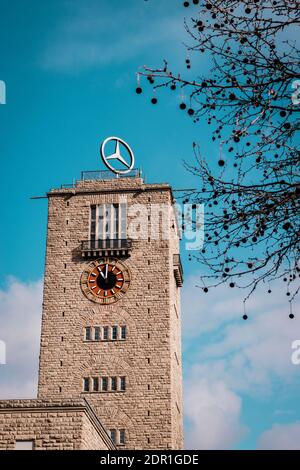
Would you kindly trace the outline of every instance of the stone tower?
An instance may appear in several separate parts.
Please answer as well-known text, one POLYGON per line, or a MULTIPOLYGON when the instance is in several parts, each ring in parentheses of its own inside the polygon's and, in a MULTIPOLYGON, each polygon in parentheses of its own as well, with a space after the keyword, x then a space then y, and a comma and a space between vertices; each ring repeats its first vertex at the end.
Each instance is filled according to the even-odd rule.
POLYGON ((48 194, 48 224, 38 394, 38 399, 86 398, 118 448, 133 449, 181 449, 183 444, 183 429, 181 349, 180 289, 183 280, 179 251, 179 237, 174 210, 172 190, 168 184, 146 184, 137 172, 134 176, 106 179, 101 172, 95 175, 85 175, 71 187, 51 190, 48 194))

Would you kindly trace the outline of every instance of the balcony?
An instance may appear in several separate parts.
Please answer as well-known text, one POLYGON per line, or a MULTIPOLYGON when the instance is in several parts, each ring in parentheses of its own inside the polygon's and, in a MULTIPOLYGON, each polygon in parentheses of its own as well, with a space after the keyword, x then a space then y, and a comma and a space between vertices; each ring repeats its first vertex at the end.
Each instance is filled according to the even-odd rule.
POLYGON ((182 287, 183 285, 183 270, 180 257, 180 254, 174 254, 173 256, 173 260, 174 274, 176 282, 177 287, 182 287))
POLYGON ((86 240, 82 241, 81 246, 81 251, 82 257, 87 258, 93 258, 107 256, 128 256, 131 250, 132 246, 132 241, 129 239, 100 239, 96 240, 86 240))

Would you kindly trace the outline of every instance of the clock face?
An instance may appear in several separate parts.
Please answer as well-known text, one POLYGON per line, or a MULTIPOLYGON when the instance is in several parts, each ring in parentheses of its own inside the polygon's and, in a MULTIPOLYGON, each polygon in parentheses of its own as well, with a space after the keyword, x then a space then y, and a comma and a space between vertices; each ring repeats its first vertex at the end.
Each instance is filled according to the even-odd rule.
POLYGON ((114 303, 125 295, 130 283, 130 274, 128 268, 121 262, 117 259, 113 258, 101 258, 90 263, 83 272, 81 278, 81 288, 86 297, 97 303, 104 304, 114 303))

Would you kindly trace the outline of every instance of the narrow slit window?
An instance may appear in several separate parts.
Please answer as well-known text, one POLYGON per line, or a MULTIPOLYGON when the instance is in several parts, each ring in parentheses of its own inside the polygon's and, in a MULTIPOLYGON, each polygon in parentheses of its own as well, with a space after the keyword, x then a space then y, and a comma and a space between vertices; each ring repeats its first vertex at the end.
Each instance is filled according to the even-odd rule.
POLYGON ((120 431, 119 437, 119 441, 121 445, 125 444, 125 431, 126 430, 122 429, 120 431))
POLYGON ((124 340, 126 339, 126 327, 124 324, 121 328, 121 339, 124 340))
POLYGON ((83 391, 85 392, 89 392, 90 388, 90 383, 89 378, 85 377, 83 380, 83 391))
POLYGON ((112 340, 117 340, 118 338, 118 328, 117 326, 113 326, 112 329, 112 340))
POLYGON ((91 221, 90 234, 90 238, 92 242, 91 248, 95 248, 96 232, 96 207, 97 206, 93 205, 91 207, 91 221))
POLYGON ((122 376, 124 377, 120 377, 120 389, 121 391, 125 391, 126 389, 126 377, 122 376))
POLYGON ((93 391, 95 392, 99 391, 99 381, 98 377, 93 377, 93 391))
POLYGON ((117 378, 115 377, 111 377, 111 390, 113 391, 117 391, 117 378))
POLYGON ((115 429, 111 429, 110 432, 110 436, 113 443, 116 444, 116 431, 115 429))
POLYGON ((113 223, 113 237, 114 239, 118 239, 119 237, 119 206, 118 204, 114 204, 112 205, 113 213, 112 221, 113 223))
POLYGON ((85 339, 86 341, 90 341, 91 339, 91 329, 90 327, 86 327, 85 330, 85 339))
POLYGON ((105 213, 105 239, 111 239, 111 230, 112 212, 112 208, 111 204, 108 204, 104 207, 106 208, 105 213))
POLYGON ((126 239, 126 205, 125 203, 121 203, 120 206, 120 217, 121 221, 120 236, 119 238, 124 239, 126 239))
POLYGON ((103 338, 104 340, 108 340, 109 338, 109 329, 106 325, 103 329, 103 338))
POLYGON ((99 341, 100 339, 100 327, 95 327, 94 332, 94 339, 95 341, 99 341))
POLYGON ((106 377, 102 377, 102 391, 108 391, 108 378, 106 377))

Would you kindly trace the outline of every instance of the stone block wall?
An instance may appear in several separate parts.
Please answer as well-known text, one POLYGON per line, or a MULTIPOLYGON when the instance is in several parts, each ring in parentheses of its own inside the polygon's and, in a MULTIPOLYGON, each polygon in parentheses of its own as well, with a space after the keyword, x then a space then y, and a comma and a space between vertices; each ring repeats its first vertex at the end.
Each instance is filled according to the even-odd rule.
POLYGON ((111 442, 106 432, 98 419, 84 399, 64 400, 14 400, 0 401, 0 450, 14 450, 16 445, 16 441, 33 441, 33 450, 107 450, 115 448, 111 442))
POLYGON ((72 189, 53 190, 49 193, 48 226, 39 379, 38 397, 42 399, 71 398, 83 397, 90 403, 106 429, 118 431, 125 429, 126 436, 125 449, 176 449, 182 447, 182 393, 180 327, 180 302, 179 289, 174 283, 173 253, 179 253, 178 236, 172 218, 172 190, 167 184, 147 185, 139 178, 119 178, 106 181, 81 181, 72 189), (89 240, 90 206, 96 204, 124 202, 125 197, 127 202, 129 225, 135 219, 134 208, 138 204, 149 211, 149 232, 142 226, 143 238, 134 240, 130 256, 122 259, 131 272, 131 283, 126 295, 119 301, 110 305, 99 305, 87 299, 82 293, 80 282, 82 272, 89 261, 83 258, 80 249, 82 240, 89 240), (126 392, 83 392, 83 377, 126 376, 126 392), (84 342, 84 329, 88 326, 109 326, 126 325, 127 336, 125 341, 84 342), (166 204, 171 210, 166 220, 152 221, 150 208, 158 204, 166 204), (162 233, 162 224, 166 222, 170 230, 170 237, 154 239, 150 232, 150 225, 158 224, 157 230, 162 233))

